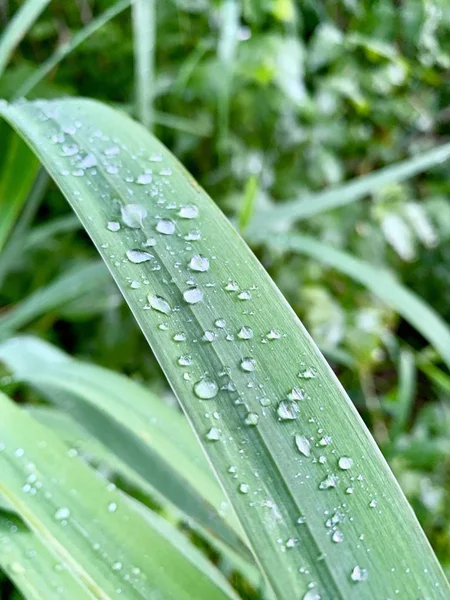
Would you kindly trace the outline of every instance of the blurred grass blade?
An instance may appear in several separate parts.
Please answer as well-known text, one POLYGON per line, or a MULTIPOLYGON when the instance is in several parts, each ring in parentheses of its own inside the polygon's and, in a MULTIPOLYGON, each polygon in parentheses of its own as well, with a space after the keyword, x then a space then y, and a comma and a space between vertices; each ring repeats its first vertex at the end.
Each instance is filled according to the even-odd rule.
POLYGON ((67 600, 92 600, 93 596, 82 584, 49 550, 24 524, 19 518, 12 514, 0 512, 0 567, 14 583, 27 600, 61 600, 61 591, 67 600))
POLYGON ((109 281, 108 274, 101 262, 92 261, 78 265, 57 278, 48 285, 39 289, 32 293, 20 303, 0 313, 0 334, 17 330, 24 326, 34 319, 63 306, 73 300, 81 297, 92 290, 103 286, 107 286, 109 281))
POLYGON ((13 52, 22 39, 39 16, 50 2, 52 0, 26 0, 16 12, 4 31, 0 39, 0 79, 6 66, 13 52))
POLYGON ((135 59, 135 78, 136 112, 137 116, 144 126, 151 130, 153 121, 154 54, 155 50, 156 24, 156 4, 155 0, 134 0, 132 8, 133 36, 135 59))
POLYGON ((27 237, 27 231, 30 224, 34 218, 45 193, 49 179, 45 170, 41 169, 38 173, 34 182, 31 190, 25 202, 25 206, 10 237, 6 246, 0 256, 0 290, 7 274, 25 247, 25 241, 27 237))
POLYGON ((15 94, 15 98, 25 97, 31 91, 66 57, 70 54, 85 41, 100 29, 107 23, 130 6, 132 0, 120 0, 107 9, 97 17, 91 21, 84 27, 73 35, 69 41, 58 47, 56 51, 36 69, 34 73, 19 87, 15 94))
POLYGON ((71 413, 75 419, 130 466, 156 490, 180 510, 242 554, 248 557, 248 553, 236 533, 218 514, 222 512, 235 530, 241 531, 233 513, 224 511, 225 499, 188 424, 181 414, 162 402, 149 391, 130 380, 111 371, 72 359, 51 345, 36 338, 22 336, 10 339, 0 345, 0 358, 12 371, 15 378, 33 385, 52 401, 71 413))
POLYGON ((0 126, 0 150, 1 154, 0 169, 0 252, 4 246, 29 194, 39 168, 39 163, 36 158, 19 136, 10 133, 3 122, 0 126))
POLYGON ((116 598, 118 588, 126 599, 161 597, 175 600, 199 597, 222 599, 235 597, 225 580, 219 574, 175 529, 158 517, 130 502, 117 490, 71 453, 52 432, 36 422, 0 392, 0 438, 1 442, 0 463, 1 472, 0 491, 48 549, 56 554, 95 598, 104 599, 116 598), (27 482, 31 490, 23 488, 27 482))
POLYGON ((278 223, 288 223, 305 219, 361 199, 387 185, 403 181, 437 165, 442 164, 450 158, 450 142, 401 162, 360 177, 332 189, 302 197, 296 200, 287 201, 277 205, 266 211, 262 211, 256 214, 249 228, 253 232, 257 232, 259 228, 265 226, 272 228, 278 223))
POLYGON ((255 201, 258 193, 259 185, 258 177, 252 174, 246 182, 242 203, 239 210, 238 222, 240 231, 243 232, 249 224, 254 213, 255 201))
POLYGON ((364 286, 372 293, 394 309, 408 322, 419 331, 422 335, 439 353, 446 363, 450 366, 450 328, 442 318, 424 301, 406 287, 396 280, 395 276, 386 270, 372 265, 345 252, 307 236, 294 234, 274 234, 265 240, 260 236, 252 238, 259 242, 267 242, 270 247, 279 250, 305 254, 347 275, 364 286))
POLYGON ((413 513, 385 461, 345 392, 296 316, 250 250, 213 203, 176 160, 145 128, 113 109, 86 99, 4 105, 0 111, 37 153, 82 221, 128 302, 185 411, 235 509, 259 561, 279 600, 320 598, 338 600, 380 600, 401 593, 406 599, 430 595, 436 600, 448 599, 449 585, 413 513), (78 156, 66 156, 50 139, 77 121, 80 125, 64 142, 78 146, 78 156), (69 175, 88 154, 98 167, 83 169, 83 176, 69 175), (111 156, 112 139, 119 152, 111 156))
POLYGON ((69 214, 64 216, 55 218, 52 220, 41 223, 35 227, 29 232, 24 241, 24 250, 27 250, 46 245, 51 245, 53 238, 58 235, 75 231, 80 229, 81 225, 78 218, 74 214, 69 214))
POLYGON ((398 377, 399 379, 397 397, 394 407, 394 414, 393 421, 389 430, 390 436, 395 439, 405 430, 413 407, 416 389, 416 384, 417 374, 414 354, 409 350, 401 350, 398 362, 398 377))

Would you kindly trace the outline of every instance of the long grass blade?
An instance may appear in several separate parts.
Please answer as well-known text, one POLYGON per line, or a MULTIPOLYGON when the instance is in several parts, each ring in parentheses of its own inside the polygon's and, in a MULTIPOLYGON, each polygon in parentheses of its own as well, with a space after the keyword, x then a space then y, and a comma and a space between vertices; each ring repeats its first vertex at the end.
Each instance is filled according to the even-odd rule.
POLYGON ((148 129, 152 129, 153 117, 154 60, 156 29, 156 4, 155 0, 134 0, 132 9, 133 35, 135 59, 135 83, 136 105, 136 113, 139 119, 148 129))
POLYGON ((266 211, 262 211, 256 214, 249 227, 252 232, 257 232, 259 228, 264 227, 274 228, 281 223, 287 224, 299 220, 303 220, 361 199, 386 185, 403 181, 437 165, 442 164, 450 158, 450 142, 398 163, 358 178, 326 191, 301 197, 299 199, 287 201, 273 207, 266 211))
POLYGON ((172 408, 164 404, 150 392, 129 379, 108 370, 74 360, 51 345, 36 338, 22 336, 10 339, 0 345, 0 358, 12 371, 15 378, 33 385, 45 396, 71 414, 82 425, 133 469, 164 497, 188 516, 248 558, 248 553, 236 533, 240 528, 233 514, 225 511, 225 498, 213 475, 196 440, 183 416, 172 408), (227 520, 232 526, 228 525, 219 514, 227 515, 227 520))
POLYGON ((448 583, 413 513, 382 456, 352 404, 300 322, 250 250, 213 203, 176 160, 144 127, 110 108, 89 100, 63 100, 5 106, 0 111, 29 143, 62 190, 89 233, 130 306, 185 411, 233 505, 259 561, 279 600, 320 598, 338 600, 376 600, 401 594, 411 598, 429 595, 444 600, 450 595, 448 583), (75 121, 82 125, 65 141, 79 147, 78 156, 64 156, 50 138, 75 121), (84 168, 82 177, 69 175, 89 153, 97 168, 84 168), (111 157, 112 143, 120 150, 111 157), (142 287, 132 288, 131 281, 139 281, 142 287))
MULTIPOLYGON (((347 275, 361 284, 395 310, 408 322, 420 332, 439 353, 450 367, 450 328, 440 316, 424 301, 398 281, 393 274, 385 269, 374 266, 345 252, 307 236, 295 234, 273 234, 267 240, 271 247, 284 251, 300 253, 305 254, 347 275)), ((262 241, 262 237, 254 238, 262 241)))
POLYGON ((27 96, 49 73, 84 42, 110 21, 130 6, 132 0, 120 0, 110 7, 80 30, 75 33, 69 41, 59 46, 55 52, 39 66, 29 78, 24 81, 15 94, 15 98, 19 98, 27 96))
POLYGON ((0 454, 1 477, 0 492, 44 544, 56 554, 95 598, 106 600, 116 598, 118 588, 126 599, 146 599, 159 596, 174 600, 207 597, 222 599, 236 597, 223 578, 181 534, 158 516, 130 501, 71 453, 57 437, 0 393, 0 436, 2 447, 0 454), (23 487, 28 480, 29 492, 23 487))
POLYGON ((51 0, 26 0, 18 10, 8 25, 0 38, 0 79, 13 52, 22 39, 39 16, 47 6, 51 0))

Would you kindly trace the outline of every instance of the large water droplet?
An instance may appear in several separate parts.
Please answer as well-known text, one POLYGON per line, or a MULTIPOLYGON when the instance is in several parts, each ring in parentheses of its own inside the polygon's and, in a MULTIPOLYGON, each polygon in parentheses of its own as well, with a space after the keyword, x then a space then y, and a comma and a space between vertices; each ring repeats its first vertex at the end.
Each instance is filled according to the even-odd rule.
POLYGON ((203 297, 203 292, 198 288, 190 288, 183 293, 183 297, 186 302, 190 304, 195 304, 202 301, 203 297))
POLYGON ((277 411, 278 417, 282 420, 293 420, 298 417, 299 409, 297 404, 295 401, 287 400, 283 400, 278 404, 277 411))
POLYGON ((147 215, 147 211, 144 206, 137 204, 128 204, 121 207, 121 213, 123 222, 130 228, 141 228, 143 225, 143 221, 147 215))
POLYGON ((256 361, 254 358, 248 357, 246 358, 245 358, 241 361, 240 365, 242 369, 243 370, 247 372, 251 372, 255 370, 256 368, 256 361))
POLYGON ((168 219, 161 219, 157 222, 156 227, 156 231, 157 231, 162 234, 167 235, 172 235, 175 231, 175 224, 172 220, 168 219))
POLYGON ((219 389, 217 383, 213 380, 207 377, 202 378, 202 379, 195 383, 193 388, 196 396, 201 399, 206 400, 214 398, 217 394, 219 389))
POLYGON ((338 465, 340 469, 345 470, 349 470, 353 465, 353 459, 347 456, 343 456, 339 458, 338 465))
POLYGON ((199 212, 197 206, 193 205, 187 205, 181 207, 178 214, 181 218, 188 219, 193 219, 197 217, 199 212))
POLYGON ((153 258, 153 257, 154 256, 147 252, 139 250, 129 250, 125 253, 129 261, 133 263, 138 264, 149 261, 153 258))
POLYGON ((189 268, 192 270, 200 272, 204 272, 208 271, 210 265, 209 264, 209 259, 201 255, 197 254, 192 257, 189 263, 189 268))
POLYGON ((296 434, 295 437, 295 443, 300 453, 307 457, 309 457, 311 453, 311 445, 309 441, 306 437, 302 435, 296 434))
POLYGON ((169 303, 165 299, 160 296, 156 295, 150 295, 150 293, 147 297, 149 303, 152 308, 157 311, 168 315, 171 311, 171 307, 169 303))

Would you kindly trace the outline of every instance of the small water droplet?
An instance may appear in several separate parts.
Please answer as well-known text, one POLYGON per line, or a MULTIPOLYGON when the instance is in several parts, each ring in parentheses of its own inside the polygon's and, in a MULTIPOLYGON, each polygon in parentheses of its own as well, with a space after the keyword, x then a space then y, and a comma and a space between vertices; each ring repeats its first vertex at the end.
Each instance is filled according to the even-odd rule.
POLYGON ((217 328, 221 328, 222 329, 226 327, 226 321, 223 319, 217 319, 214 324, 217 328))
POLYGON ((208 331, 205 331, 202 337, 202 340, 208 342, 213 342, 216 337, 216 336, 215 332, 207 330, 208 331))
POLYGON ((339 530, 335 530, 337 531, 334 531, 332 537, 332 541, 335 543, 339 543, 343 542, 343 534, 339 530))
POLYGON ((124 224, 131 228, 141 228, 143 225, 143 221, 147 216, 147 211, 144 206, 137 204, 128 204, 121 207, 121 214, 124 224))
POLYGON ((271 329, 267 335, 266 337, 270 340, 276 340, 281 338, 281 334, 278 330, 274 329, 271 329))
POLYGON ((181 332, 174 334, 173 339, 176 342, 182 342, 186 341, 187 337, 185 333, 181 332))
POLYGON ((238 286, 237 282, 233 281, 229 281, 225 286, 225 288, 224 288, 226 291, 230 291, 234 292, 239 290, 239 286, 238 286))
POLYGON ((168 219, 161 219, 157 222, 156 227, 156 231, 157 231, 162 234, 167 235, 172 235, 175 231, 175 224, 172 220, 168 219))
POLYGON ((80 164, 80 165, 82 169, 86 169, 95 167, 98 163, 97 158, 92 153, 88 153, 83 159, 80 164))
POLYGON ((355 566, 351 573, 351 580, 354 582, 362 582, 368 579, 368 573, 367 569, 361 568, 359 565, 355 566))
POLYGON ((317 591, 313 590, 309 590, 309 591, 305 593, 302 600, 321 600, 321 596, 320 595, 317 591))
POLYGON ((195 304, 202 301, 203 299, 203 293, 199 288, 195 287, 196 288, 191 288, 187 290, 183 293, 183 297, 185 301, 189 304, 195 304))
POLYGON ((143 185, 147 185, 151 183, 153 178, 151 173, 145 173, 138 175, 137 180, 136 180, 138 184, 143 185))
POLYGON ((138 250, 129 250, 125 253, 129 261, 135 264, 138 264, 149 261, 154 257, 149 253, 144 251, 138 250))
POLYGON ((252 297, 252 295, 250 291, 248 290, 244 290, 238 294, 238 298, 241 300, 246 301, 251 299, 252 297))
POLYGON ((108 505, 108 510, 111 514, 112 513, 116 512, 118 507, 117 504, 118 503, 112 502, 108 505))
POLYGON ((319 484, 319 488, 320 490, 324 490, 337 487, 338 479, 335 475, 331 474, 330 474, 319 484))
POLYGON ((192 357, 189 355, 183 355, 178 358, 178 364, 181 366, 191 366, 192 364, 192 357))
POLYGON ((288 395, 289 400, 304 400, 306 396, 305 391, 301 388, 297 387, 293 387, 291 391, 288 395))
POLYGON ((187 206, 182 206, 179 211, 178 214, 181 218, 188 219, 193 219, 197 217, 199 213, 198 208, 197 206, 193 205, 185 205, 187 206))
POLYGON ((206 400, 214 398, 217 394, 219 389, 217 383, 213 380, 207 377, 202 378, 202 379, 195 383, 193 388, 196 396, 201 399, 206 400))
POLYGON ((244 326, 239 330, 238 336, 239 338, 244 340, 248 340, 253 338, 253 331, 250 327, 244 326))
POLYGON ((208 258, 203 256, 199 254, 195 254, 191 259, 189 263, 189 268, 194 271, 200 272, 204 272, 208 271, 210 264, 208 258))
POLYGON ((207 439, 211 441, 217 441, 220 439, 221 435, 221 430, 215 427, 212 427, 208 432, 206 435, 207 439))
POLYGON ((284 400, 279 403, 277 409, 277 413, 280 420, 293 420, 298 417, 299 409, 297 403, 294 401, 288 400, 284 400))
POLYGON ((116 571, 120 571, 121 570, 123 566, 121 562, 117 561, 115 562, 114 562, 112 566, 112 570, 116 571))
POLYGON ((300 453, 307 457, 309 457, 311 453, 311 445, 309 441, 306 437, 302 435, 296 434, 295 437, 295 443, 300 453))
POLYGON ((240 493, 245 494, 247 494, 249 491, 249 485, 245 483, 241 483, 239 486, 239 489, 240 493))
POLYGON ((120 223, 116 221, 111 221, 107 223, 107 228, 109 231, 116 232, 119 230, 120 230, 120 223))
POLYGON ((347 456, 343 456, 339 458, 338 465, 340 469, 345 470, 349 470, 353 465, 353 459, 347 456))
POLYGON ((369 504, 369 507, 372 508, 376 508, 377 506, 377 501, 374 499, 372 499, 369 504))
POLYGON ((298 377, 300 378, 307 379, 311 379, 315 377, 317 373, 317 369, 314 367, 306 367, 306 366, 302 364, 300 372, 298 373, 298 377))
POLYGON ((248 357, 246 358, 245 358, 241 361, 240 365, 243 371, 250 372, 254 371, 256 368, 256 361, 254 358, 248 357))
POLYGON ((63 507, 58 509, 55 513, 55 519, 59 521, 68 519, 70 516, 70 512, 69 508, 65 507, 63 507))
POLYGON ((171 307, 169 303, 165 299, 160 296, 148 294, 147 298, 150 306, 155 310, 162 313, 167 314, 171 313, 171 307))
POLYGON ((139 289, 141 286, 140 282, 136 280, 132 280, 134 281, 131 281, 130 286, 132 289, 139 289))
POLYGON ((255 426, 257 425, 259 421, 259 417, 257 413, 253 412, 249 412, 246 417, 244 421, 246 425, 251 426, 255 426))

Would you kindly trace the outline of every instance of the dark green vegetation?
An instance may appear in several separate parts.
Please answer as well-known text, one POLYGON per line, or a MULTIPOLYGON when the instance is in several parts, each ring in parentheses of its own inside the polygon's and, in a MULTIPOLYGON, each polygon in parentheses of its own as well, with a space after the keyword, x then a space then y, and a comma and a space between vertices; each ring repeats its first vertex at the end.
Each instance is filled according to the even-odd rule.
MULTIPOLYGON (((450 391, 448 330, 449 310, 450 208, 448 203, 447 150, 406 181, 395 175, 355 196, 350 188, 324 199, 316 194, 410 157, 426 157, 429 150, 448 141, 448 98, 449 39, 443 36, 449 21, 444 2, 366 2, 303 2, 296 8, 287 0, 242 3, 241 11, 231 2, 166 2, 157 4, 155 78, 152 86, 154 133, 175 153, 243 233, 326 355, 376 439, 413 506, 444 568, 450 568, 449 459, 450 391), (299 200, 292 211, 279 208, 282 202, 299 200), (393 284, 382 269, 390 271, 404 287, 393 284), (405 292, 406 288, 428 304, 424 306, 405 292)), ((12 199, 27 193, 39 165, 18 145, 2 122, 0 144, 2 155, 15 158, 2 162, 0 176, 1 242, 6 241, 0 260, 1 298, 0 330, 3 337, 26 331, 49 341, 73 355, 146 382, 157 395, 166 395, 167 384, 119 293, 101 265, 92 264, 98 257, 56 188, 41 173, 24 209, 12 199), (8 164, 15 164, 14 177, 8 177, 8 164)), ((131 20, 128 10, 100 28, 26 97, 84 96, 119 105, 134 114, 136 83, 131 20)), ((111 6, 112 2, 67 2, 53 1, 16 51, 0 83, 0 97, 12 99, 36 69, 71 33, 111 6)), ((4 390, 21 402, 39 403, 41 396, 10 380, 5 369, 4 390)), ((232 570, 200 536, 196 540, 227 575, 232 570)), ((231 576, 243 598, 257 597, 243 576, 231 576)), ((5 582, 5 599, 12 587, 5 582)))

